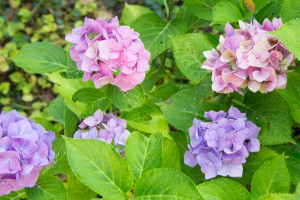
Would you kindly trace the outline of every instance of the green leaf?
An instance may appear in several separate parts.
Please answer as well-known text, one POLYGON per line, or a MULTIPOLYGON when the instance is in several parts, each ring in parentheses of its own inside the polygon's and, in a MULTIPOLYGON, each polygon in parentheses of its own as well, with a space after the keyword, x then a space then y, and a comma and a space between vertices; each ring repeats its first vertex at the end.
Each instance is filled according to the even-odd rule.
POLYGON ((212 10, 215 5, 220 1, 218 0, 184 0, 184 4, 188 7, 191 13, 201 19, 207 20, 211 21, 212 19, 212 10))
POLYGON ((163 158, 163 167, 166 168, 174 168, 180 170, 180 158, 178 149, 176 144, 173 140, 166 138, 164 138, 163 145, 163 150, 162 154, 163 158))
POLYGON ((53 143, 53 144, 52 148, 55 153, 55 162, 51 167, 51 171, 52 169, 55 174, 60 174, 73 175, 73 172, 72 172, 68 162, 67 155, 66 145, 64 140, 61 138, 56 138, 53 143))
POLYGON ((286 164, 290 173, 291 181, 294 185, 297 185, 300 181, 300 170, 299 172, 300 166, 300 145, 298 144, 294 144, 296 145, 278 145, 274 146, 274 150, 279 153, 284 153, 287 158, 286 159, 286 164))
POLYGON ((148 104, 144 104, 142 107, 136 108, 127 113, 123 113, 122 118, 126 119, 128 126, 139 131, 152 134, 158 132, 162 133, 164 137, 168 137, 169 135, 169 128, 168 123, 164 116, 162 114, 159 109, 152 105, 148 104))
POLYGON ((83 103, 86 104, 86 108, 81 117, 85 118, 85 117, 93 115, 95 111, 99 109, 104 111, 107 109, 108 105, 108 99, 104 93, 99 89, 91 88, 84 88, 79 90, 73 94, 72 99, 75 103, 76 102, 78 101, 83 103))
POLYGON ((258 138, 263 145, 269 145, 280 144, 288 142, 294 142, 291 136, 291 118, 289 112, 289 108, 281 97, 275 92, 266 94, 248 92, 245 94, 243 103, 235 102, 240 109, 242 111, 247 113, 247 118, 261 128, 258 138))
POLYGON ((300 39, 299 35, 300 23, 300 19, 295 19, 284 24, 278 29, 271 34, 273 35, 279 39, 288 49, 291 52, 296 56, 296 58, 300 59, 300 39))
POLYGON ((9 195, 4 195, 0 197, 0 200, 20 200, 21 198, 21 197, 17 192, 13 192, 13 191, 8 194, 9 195))
POLYGON ((45 173, 40 175, 37 182, 34 187, 30 188, 25 188, 26 193, 28 198, 31 200, 42 200, 40 199, 47 200, 67 200, 67 196, 66 191, 63 184, 59 178, 57 178, 51 170, 49 170, 45 173))
POLYGON ((215 200, 246 200, 251 199, 251 195, 250 194, 245 187, 238 183, 228 178, 219 178, 206 182, 205 182, 197 186, 198 191, 204 199, 215 200))
POLYGON ((194 118, 203 118, 205 111, 214 110, 218 110, 224 108, 224 104, 215 104, 212 98, 214 94, 211 88, 211 82, 208 76, 200 82, 199 86, 187 89, 182 90, 178 92, 172 96, 162 105, 161 109, 163 114, 167 119, 169 123, 177 129, 182 131, 186 133, 191 126, 194 118))
POLYGON ((121 199, 125 199, 127 192, 130 191, 132 184, 132 175, 131 171, 125 161, 115 150, 112 146, 102 141, 95 140, 81 139, 72 139, 65 137, 66 144, 67 148, 68 156, 69 163, 75 175, 80 181, 105 198, 120 200, 121 199))
POLYGON ((66 190, 67 188, 68 200, 89 200, 92 198, 97 196, 97 194, 89 188, 79 181, 76 177, 72 176, 68 176, 66 190))
POLYGON ((78 69, 70 68, 72 69, 68 69, 67 71, 60 72, 60 74, 63 78, 70 79, 82 78, 84 73, 82 72, 84 71, 79 71, 78 69))
POLYGON ((265 1, 257 0, 253 0, 253 1, 255 5, 255 13, 259 12, 261 9, 262 9, 272 1, 274 0, 263 0, 265 1))
POLYGON ((281 10, 281 15, 283 22, 287 22, 294 19, 299 18, 300 18, 300 11, 299 13, 300 7, 300 1, 298 0, 283 0, 283 2, 281 10))
POLYGON ((12 59, 19 67, 23 68, 26 72, 31 73, 42 73, 40 74, 47 73, 61 70, 67 68, 67 58, 66 53, 63 48, 62 48, 58 46, 50 43, 46 43, 42 42, 44 43, 39 43, 25 44, 22 48, 17 55, 15 55, 12 59))
POLYGON ((139 85, 133 89, 127 92, 124 92, 120 91, 120 89, 115 86, 111 85, 109 85, 107 91, 108 96, 111 101, 114 105, 116 107, 122 111, 129 111, 142 105, 144 101, 144 93, 143 88, 139 85))
POLYGON ((137 183, 135 188, 134 199, 154 199, 175 200, 183 200, 187 199, 192 200, 198 200, 202 199, 191 180, 180 172, 174 169, 165 169, 154 169, 144 174, 141 178, 137 183))
POLYGON ((142 174, 152 169, 162 167, 163 163, 162 153, 163 139, 162 135, 157 133, 152 135, 148 138, 145 136, 137 132, 132 132, 127 141, 125 147, 126 160, 128 164, 131 168, 133 174, 133 178, 134 182, 135 182, 141 178, 142 174))
POLYGON ((221 1, 214 6, 212 14, 212 24, 224 24, 229 23, 236 22, 242 18, 242 14, 236 5, 231 2, 231 1, 224 0, 222 1, 221 1))
POLYGON ((285 89, 277 91, 286 102, 289 107, 291 111, 291 115, 292 117, 295 121, 296 122, 300 124, 300 87, 299 89, 298 84, 300 81, 300 74, 294 72, 292 73, 288 73, 287 76, 287 85, 285 89))
POLYGON ((73 112, 78 116, 79 116, 85 111, 85 107, 86 107, 83 103, 79 102, 73 102, 72 97, 75 92, 80 89, 90 87, 94 87, 92 82, 84 82, 80 79, 66 79, 62 77, 59 73, 60 72, 53 72, 55 73, 47 74, 48 78, 49 76, 50 81, 56 84, 54 88, 60 95, 62 97, 63 97, 65 102, 69 109, 73 112))
POLYGON ((168 23, 164 22, 158 15, 152 13, 143 15, 135 20, 135 21, 131 23, 131 27, 136 31, 140 33, 140 37, 144 44, 146 49, 151 52, 151 61, 157 56, 166 50, 171 47, 171 41, 170 36, 176 36, 181 34, 185 32, 187 27, 182 21, 178 20, 173 20, 168 23))
POLYGON ((122 17, 120 22, 124 24, 129 25, 136 19, 141 16, 145 14, 152 13, 154 13, 148 8, 143 6, 135 5, 131 5, 127 3, 126 2, 124 8, 122 12, 122 17))
POLYGON ((282 4, 282 0, 269 0, 265 1, 257 0, 254 2, 257 3, 257 1, 261 2, 257 5, 263 4, 264 7, 257 12, 254 16, 256 20, 257 20, 261 23, 263 23, 264 19, 267 18, 271 20, 275 17, 279 18, 280 17, 280 13, 282 4), (270 3, 266 5, 265 5, 268 1, 270 3))
POLYGON ((286 194, 277 193, 273 194, 270 194, 262 196, 257 199, 254 200, 296 200, 295 196, 291 194, 286 194))
POLYGON ((153 91, 147 94, 147 95, 149 99, 152 103, 157 103, 157 105, 168 98, 179 90, 179 87, 172 83, 165 83, 167 84, 160 85, 156 87, 153 91))
POLYGON ((151 91, 157 81, 164 76, 165 72, 164 68, 163 67, 159 67, 152 65, 151 66, 151 67, 149 71, 148 71, 144 80, 141 84, 145 92, 147 92, 151 91))
POLYGON ((200 68, 205 58, 202 51, 211 50, 212 46, 204 35, 200 33, 195 33, 193 34, 189 34, 172 38, 173 48, 174 55, 176 63, 181 72, 190 80, 195 83, 199 83, 202 77, 208 74, 206 70, 200 68))
POLYGON ((285 161, 284 155, 282 154, 268 161, 259 168, 255 173, 251 182, 251 193, 254 198, 265 195, 265 194, 278 193, 288 193, 290 188, 290 177, 285 161))
POLYGON ((245 164, 243 164, 243 177, 241 178, 241 182, 244 184, 248 184, 250 185, 253 175, 258 168, 267 161, 277 156, 278 154, 274 151, 266 147, 262 146, 261 145, 260 151, 256 153, 250 153, 250 154, 245 164))
MULTIPOLYGON (((176 19, 179 19, 184 22, 187 26, 187 32, 194 32, 195 29, 197 29, 202 26, 209 26, 209 22, 205 20, 200 19, 191 13, 189 8, 185 5, 184 5, 182 6, 181 6, 179 11, 177 15, 176 14, 176 19)), ((199 12, 200 11, 196 12, 199 13, 199 12)))
POLYGON ((69 137, 73 137, 73 135, 77 129, 78 119, 77 115, 70 110, 66 105, 62 97, 60 96, 59 96, 51 102, 49 107, 48 110, 49 115, 53 116, 56 120, 64 125, 64 134, 69 137))

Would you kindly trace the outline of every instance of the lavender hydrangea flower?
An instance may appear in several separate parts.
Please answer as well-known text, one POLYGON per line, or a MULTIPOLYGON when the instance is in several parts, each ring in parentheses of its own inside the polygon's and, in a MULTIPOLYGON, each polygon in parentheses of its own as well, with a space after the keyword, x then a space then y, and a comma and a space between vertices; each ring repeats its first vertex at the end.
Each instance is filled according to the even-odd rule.
POLYGON ((139 37, 139 33, 136 32, 128 26, 119 26, 118 18, 115 17, 109 21, 99 18, 95 20, 86 17, 82 27, 74 28, 71 34, 66 34, 66 40, 74 44, 70 50, 70 56, 76 63, 78 69, 84 72, 83 81, 92 80, 94 83, 95 87, 99 88, 107 84, 112 84, 118 86, 122 91, 126 91, 130 90, 143 81, 145 77, 145 72, 149 70, 150 53, 145 48, 139 37))
POLYGON ((242 94, 242 89, 248 87, 251 91, 255 92, 259 91, 263 93, 271 92, 275 89, 283 89, 286 87, 287 81, 286 73, 289 72, 288 66, 295 66, 295 57, 277 38, 269 33, 279 28, 283 24, 281 19, 274 18, 272 22, 267 19, 266 18, 261 26, 255 19, 250 24, 239 20, 240 29, 235 29, 228 23, 226 24, 225 29, 226 37, 220 36, 220 43, 217 48, 203 53, 207 60, 203 64, 201 68, 206 69, 212 72, 212 89, 217 92, 222 93, 230 93, 236 91, 242 94))
POLYGON ((3 195, 8 194, 12 191, 16 191, 25 187, 33 187, 37 180, 41 170, 51 164, 54 158, 54 153, 52 150, 52 143, 55 138, 55 134, 52 132, 48 132, 40 125, 19 114, 17 111, 14 110, 7 113, 1 111, 0 118, 0 196, 3 195))
POLYGON ((126 128, 127 124, 126 125, 126 120, 118 118, 113 114, 106 114, 105 116, 101 110, 97 110, 94 114, 93 116, 90 116, 83 120, 83 121, 79 126, 80 130, 77 130, 74 135, 74 138, 91 139, 98 139, 106 142, 110 144, 114 141, 114 144, 118 146, 124 146, 128 137, 129 137, 130 133, 126 128))
POLYGON ((241 112, 236 108, 232 106, 227 113, 223 111, 215 112, 217 111, 212 111, 206 112, 204 116, 208 120, 213 120, 210 122, 205 122, 194 118, 193 125, 189 130, 190 141, 189 150, 185 152, 184 159, 185 164, 191 167, 195 167, 197 164, 201 167, 201 171, 205 174, 205 179, 210 179, 218 175, 236 177, 241 177, 243 172, 243 165, 246 161, 246 159, 249 155, 249 152, 258 152, 260 149, 260 143, 257 138, 260 128, 250 121, 247 121, 246 114, 241 112))

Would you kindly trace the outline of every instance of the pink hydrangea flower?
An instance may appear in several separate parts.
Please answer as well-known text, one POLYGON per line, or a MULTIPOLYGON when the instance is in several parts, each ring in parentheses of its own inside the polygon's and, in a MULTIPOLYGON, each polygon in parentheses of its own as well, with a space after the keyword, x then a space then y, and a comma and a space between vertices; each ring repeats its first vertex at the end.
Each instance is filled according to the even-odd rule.
POLYGON ((275 89, 285 89, 287 82, 286 74, 288 71, 288 66, 294 66, 295 56, 287 50, 283 44, 276 38, 269 33, 279 28, 283 24, 281 19, 274 18, 272 22, 267 19, 265 19, 262 25, 255 20, 250 23, 239 21, 240 29, 235 29, 228 23, 226 24, 225 29, 226 37, 220 36, 220 43, 217 48, 210 51, 202 52, 206 58, 206 60, 200 68, 206 69, 212 72, 212 89, 217 92, 222 93, 230 93, 236 91, 242 94, 242 89, 247 87, 253 92, 259 91, 263 93, 271 92, 275 89))
POLYGON ((79 126, 80 130, 76 131, 74 135, 74 138, 90 139, 96 139, 104 141, 110 144, 114 141, 115 145, 123 147, 125 144, 130 134, 130 133, 126 128, 127 124, 125 119, 118 118, 113 114, 106 114, 105 116, 101 110, 97 110, 94 114, 93 116, 90 116, 83 120, 83 121, 79 126))
POLYGON ((107 84, 112 84, 117 86, 123 91, 127 91, 132 89, 143 81, 145 77, 145 72, 149 70, 150 53, 145 48, 139 37, 139 33, 136 32, 128 26, 119 26, 118 18, 116 17, 107 22, 100 18, 95 20, 93 19, 85 18, 83 26, 73 29, 71 34, 66 34, 66 40, 73 43, 74 45, 70 50, 70 56, 76 63, 78 69, 84 72, 83 80, 85 81, 92 80, 96 88, 99 88, 107 84))
POLYGON ((0 117, 0 196, 8 194, 12 191, 16 191, 26 187, 33 187, 35 184, 42 169, 50 165, 54 159, 54 153, 52 150, 52 143, 55 138, 55 134, 52 132, 48 132, 40 125, 35 123, 27 118, 20 115, 17 111, 14 110, 7 113, 1 112, 0 117))

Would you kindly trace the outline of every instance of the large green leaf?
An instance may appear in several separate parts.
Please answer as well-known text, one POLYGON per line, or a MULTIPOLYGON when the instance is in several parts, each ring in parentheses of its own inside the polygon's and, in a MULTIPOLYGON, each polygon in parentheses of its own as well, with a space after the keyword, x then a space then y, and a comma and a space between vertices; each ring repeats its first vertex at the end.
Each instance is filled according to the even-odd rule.
POLYGON ((278 154, 274 151, 266 147, 262 146, 261 145, 260 151, 256 153, 250 153, 249 158, 248 156, 247 161, 244 165, 243 163, 243 177, 240 179, 243 184, 247 184, 250 185, 253 175, 258 168, 267 161, 277 156, 278 154))
POLYGON ((53 165, 51 165, 51 171, 52 169, 55 174, 60 174, 73 175, 73 173, 69 165, 67 157, 67 153, 65 141, 60 137, 55 139, 52 145, 53 145, 52 148, 55 153, 55 161, 53 165))
POLYGON ((123 113, 122 118, 126 119, 128 126, 139 131, 152 134, 158 132, 162 133, 165 137, 169 137, 169 128, 168 123, 167 121, 158 108, 153 105, 148 104, 144 104, 142 107, 136 108, 127 113, 123 113))
POLYGON ((141 16, 145 14, 152 13, 154 13, 147 7, 136 5, 131 5, 127 3, 126 2, 124 8, 122 12, 122 17, 120 21, 120 22, 124 24, 129 25, 136 19, 141 16))
POLYGON ((24 45, 18 54, 12 58, 15 63, 20 67, 24 69, 26 72, 31 73, 47 73, 57 71, 68 68, 67 57, 65 50, 59 46, 50 43, 46 43, 44 42, 42 43, 36 43, 28 44, 24 45))
POLYGON ((215 5, 220 1, 218 0, 184 0, 184 4, 188 7, 190 12, 194 15, 201 19, 207 20, 211 21, 212 19, 212 10, 215 5))
POLYGON ((228 178, 219 178, 206 182, 205 182, 197 186, 198 191, 204 199, 211 200, 246 200, 251 199, 251 195, 250 194, 245 187, 238 183, 228 178))
POLYGON ((300 145, 298 144, 294 144, 296 145, 278 145, 274 146, 274 150, 279 153, 284 153, 286 156, 286 164, 290 173, 291 181, 294 185, 297 185, 300 181, 300 145))
POLYGON ((254 198, 268 194, 275 193, 288 193, 290 188, 290 177, 285 161, 284 155, 282 154, 268 161, 259 168, 255 173, 251 182, 251 193, 254 198))
POLYGON ((172 38, 173 48, 176 63, 181 72, 190 80, 195 83, 198 83, 201 79, 201 78, 207 74, 206 70, 200 68, 205 58, 202 51, 211 50, 212 46, 204 35, 200 33, 195 33, 193 34, 189 34, 172 38))
POLYGON ((99 89, 91 88, 83 88, 74 93, 72 97, 73 101, 76 102, 78 101, 83 103, 86 104, 86 108, 81 117, 85 118, 85 117, 93 115, 95 111, 99 109, 104 111, 107 109, 108 105, 108 99, 106 95, 99 89))
POLYGON ((124 159, 115 151, 112 146, 102 141, 95 140, 81 139, 72 139, 65 137, 66 144, 67 148, 68 156, 69 163, 75 175, 80 181, 105 198, 112 199, 120 200, 126 198, 126 193, 131 190, 132 182, 132 173, 124 159))
POLYGON ((300 81, 300 74, 299 74, 295 72, 287 74, 287 84, 286 88, 282 90, 278 90, 278 92, 283 98, 287 103, 291 111, 291 115, 295 121, 296 122, 300 124, 300 89, 298 86, 298 85, 300 81))
POLYGON ((9 194, 1 196, 0 199, 1 200, 20 200, 22 196, 23 195, 21 195, 16 192, 13 191, 9 193, 9 194))
POLYGON ((281 10, 281 16, 283 21, 286 22, 287 22, 294 19, 299 18, 300 18, 300 11, 299 13, 300 7, 300 1, 298 0, 283 0, 283 2, 281 10))
POLYGON ((146 48, 151 54, 151 61, 157 56, 166 50, 171 47, 171 41, 170 36, 176 36, 181 34, 185 32, 187 28, 183 21, 177 20, 173 20, 168 23, 164 22, 159 16, 153 13, 143 15, 135 20, 135 21, 131 23, 131 27, 136 31, 140 33, 140 37, 144 44, 146 48))
POLYGON ((66 105, 62 97, 60 96, 57 97, 57 98, 52 101, 48 109, 48 113, 55 118, 55 120, 63 124, 64 128, 64 134, 69 137, 73 137, 73 135, 77 129, 78 119, 77 115, 70 110, 66 105))
POLYGON ((163 165, 164 168, 173 168, 181 170, 180 169, 180 157, 178 149, 176 144, 173 140, 166 138, 164 138, 163 145, 163 165))
POLYGON ((247 113, 247 118, 261 128, 261 130, 258 136, 261 144, 268 145, 280 144, 288 142, 294 142, 291 136, 291 119, 288 107, 282 98, 276 93, 271 93, 265 94, 248 92, 245 96, 243 103, 238 103, 237 106, 243 111, 247 113))
POLYGON ((74 102, 72 99, 73 94, 80 89, 90 87, 94 87, 92 82, 83 82, 82 79, 66 79, 61 76, 59 72, 53 72, 55 73, 47 74, 51 82, 55 83, 55 90, 63 97, 65 102, 69 109, 73 112, 78 116, 80 116, 85 110, 86 105, 80 102, 74 102))
POLYGON ((66 184, 66 188, 68 196, 68 200, 89 200, 92 198, 97 196, 97 194, 88 187, 79 181, 76 177, 72 176, 68 176, 67 182, 66 184))
POLYGON ((258 0, 253 1, 259 6, 256 8, 260 8, 262 9, 257 9, 258 13, 257 11, 255 15, 254 15, 256 20, 258 20, 261 24, 267 18, 271 20, 275 17, 279 18, 280 17, 280 13, 282 4, 282 0, 268 0, 264 1, 258 0))
POLYGON ((232 22, 236 22, 242 18, 242 14, 239 9, 235 4, 230 1, 226 0, 222 0, 214 6, 212 14, 212 23, 215 24, 226 24, 227 22, 232 23, 232 22))
POLYGON ((150 200, 148 199, 156 200, 160 199, 169 200, 198 200, 202 199, 200 195, 197 191, 194 185, 190 179, 180 172, 174 169, 164 169, 154 169, 144 174, 141 178, 137 183, 135 188, 134 199, 145 199, 150 200))
POLYGON ((125 148, 126 160, 131 168, 133 174, 133 178, 134 182, 135 182, 141 178, 142 174, 152 169, 162 167, 163 163, 162 153, 163 139, 162 135, 158 133, 151 135, 149 139, 145 136, 137 132, 133 132, 129 137, 126 143, 125 148))
POLYGON ((59 178, 55 176, 53 172, 49 170, 45 173, 40 175, 37 182, 34 187, 25 189, 27 196, 30 200, 67 200, 67 196, 66 191, 62 182, 59 178))
POLYGON ((111 85, 109 85, 107 91, 108 96, 111 101, 114 105, 116 107, 122 111, 129 111, 133 109, 142 105, 144 101, 144 93, 143 89, 140 85, 129 91, 125 92, 120 91, 120 89, 115 86, 111 85))
POLYGON ((187 132, 189 127, 191 127, 194 118, 203 118, 205 111, 213 110, 217 110, 224 109, 224 104, 218 104, 214 103, 213 95, 215 95, 211 89, 211 82, 208 77, 203 79, 202 79, 198 87, 194 87, 187 89, 182 90, 178 92, 172 96, 163 104, 161 108, 162 112, 167 119, 170 124, 179 130, 187 132))
POLYGON ((295 19, 284 24, 278 29, 272 33, 272 34, 280 40, 288 49, 291 52, 296 56, 296 58, 300 59, 300 39, 299 35, 300 25, 300 19, 295 19))
POLYGON ((282 193, 278 193, 274 194, 270 194, 262 196, 257 199, 254 200, 297 200, 294 195, 290 194, 282 193))

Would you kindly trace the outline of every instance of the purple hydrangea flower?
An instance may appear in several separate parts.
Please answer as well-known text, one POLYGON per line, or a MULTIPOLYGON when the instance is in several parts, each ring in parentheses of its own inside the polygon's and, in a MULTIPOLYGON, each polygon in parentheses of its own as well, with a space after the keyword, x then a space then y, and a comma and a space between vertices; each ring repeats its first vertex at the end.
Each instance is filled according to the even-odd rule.
POLYGON ((274 18, 272 22, 267 19, 266 18, 261 26, 255 19, 251 24, 239 21, 240 29, 235 29, 228 23, 226 24, 225 29, 226 37, 220 36, 220 43, 217 48, 210 51, 203 52, 206 60, 201 67, 212 72, 212 89, 217 92, 222 93, 230 93, 236 91, 242 94, 242 89, 248 87, 251 91, 255 92, 259 91, 263 93, 271 92, 275 89, 283 89, 286 87, 287 81, 286 73, 289 72, 288 66, 295 66, 295 56, 275 37, 269 33, 279 28, 283 24, 281 19, 274 18))
POLYGON ((71 34, 66 34, 66 40, 74 44, 74 45, 70 50, 70 56, 76 63, 78 69, 84 72, 83 81, 92 80, 94 83, 95 87, 99 88, 107 84, 112 84, 118 86, 122 91, 126 91, 130 90, 143 81, 145 77, 145 72, 149 70, 150 53, 145 48, 139 37, 139 33, 136 32, 128 26, 119 26, 118 18, 116 17, 107 22, 101 18, 95 20, 86 17, 82 27, 74 28, 71 34))
POLYGON ((40 125, 19 114, 17 111, 14 110, 7 113, 1 111, 0 118, 0 196, 3 195, 8 194, 12 191, 16 191, 25 187, 33 187, 37 180, 41 170, 51 164, 54 158, 54 153, 52 150, 52 143, 55 138, 55 134, 52 132, 48 132, 40 125))
POLYGON ((80 130, 76 131, 74 135, 74 138, 92 139, 98 139, 106 142, 110 144, 114 141, 114 144, 118 146, 124 146, 128 137, 129 137, 130 133, 126 128, 127 124, 126 125, 126 120, 118 118, 113 114, 106 114, 105 116, 101 110, 97 110, 94 114, 93 116, 90 116, 83 120, 83 121, 79 126, 80 130))
POLYGON ((215 112, 217 111, 212 111, 206 112, 204 116, 208 120, 213 120, 210 122, 204 122, 200 120, 194 119, 193 125, 189 130, 190 141, 189 150, 185 152, 184 159, 185 164, 191 167, 195 167, 197 164, 201 167, 201 171, 205 174, 205 178, 209 179, 219 175, 223 176, 240 177, 242 176, 243 168, 242 164, 246 162, 246 158, 249 156, 249 152, 258 152, 260 149, 260 143, 257 138, 260 128, 250 121, 247 121, 246 114, 241 112, 236 108, 232 106, 227 113, 223 111, 215 112))

